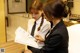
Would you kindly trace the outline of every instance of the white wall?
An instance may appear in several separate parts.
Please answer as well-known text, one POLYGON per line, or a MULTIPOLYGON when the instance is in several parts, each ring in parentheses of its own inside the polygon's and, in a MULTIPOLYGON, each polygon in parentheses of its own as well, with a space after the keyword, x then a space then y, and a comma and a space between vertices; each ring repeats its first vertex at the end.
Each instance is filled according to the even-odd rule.
MULTIPOLYGON (((7 37, 7 41, 9 41, 14 40, 15 36, 15 30, 20 26, 26 30, 27 30, 27 26, 28 20, 30 18, 26 17, 25 18, 25 14, 11 14, 13 15, 8 15, 9 24, 8 22, 9 26, 7 28, 6 26, 7 37)), ((26 13, 26 15, 27 15, 27 14, 26 13)))

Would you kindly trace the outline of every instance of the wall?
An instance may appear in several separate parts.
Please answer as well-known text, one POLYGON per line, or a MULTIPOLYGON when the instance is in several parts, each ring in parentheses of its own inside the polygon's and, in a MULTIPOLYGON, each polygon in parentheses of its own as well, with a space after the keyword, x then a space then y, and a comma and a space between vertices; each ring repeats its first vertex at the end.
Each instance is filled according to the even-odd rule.
POLYGON ((5 18, 4 15, 5 17, 4 12, 4 0, 0 0, 0 43, 2 43, 6 42, 5 29, 5 18))
POLYGON ((80 0, 73 0, 74 2, 73 6, 74 4, 74 6, 72 10, 72 14, 76 14, 80 15, 80 0))
MULTIPOLYGON (((25 30, 27 29, 27 18, 25 18, 26 16, 25 13, 20 13, 20 14, 8 14, 8 11, 7 11, 7 0, 5 0, 5 16, 7 16, 8 17, 8 24, 9 26, 6 26, 6 36, 7 36, 7 41, 11 41, 11 40, 14 40, 15 37, 15 31, 17 29, 17 27, 21 26, 22 28, 24 28, 25 30)), ((18 12, 17 11, 20 11, 20 12, 26 12, 26 4, 25 4, 26 2, 25 2, 26 0, 21 0, 21 2, 18 3, 17 1, 16 3, 14 2, 11 3, 12 0, 11 1, 9 1, 10 3, 9 4, 10 4, 10 6, 8 6, 12 8, 12 6, 13 6, 13 8, 17 8, 16 10, 15 9, 12 9, 12 11, 18 12), (12 3, 15 3, 15 5, 12 5, 12 3), (18 4, 20 4, 19 6, 18 4), (22 4, 22 3, 24 3, 22 4), (12 6, 11 5, 12 5, 12 6), (21 6, 21 7, 20 7, 21 6), (21 10, 21 11, 20 11, 21 10)))
POLYGON ((9 17, 8 18, 9 24, 8 22, 9 26, 7 28, 6 26, 7 37, 7 41, 10 41, 15 39, 15 32, 16 30, 19 26, 26 30, 27 30, 27 26, 28 20, 29 19, 26 15, 28 14, 11 14, 7 16, 9 17))

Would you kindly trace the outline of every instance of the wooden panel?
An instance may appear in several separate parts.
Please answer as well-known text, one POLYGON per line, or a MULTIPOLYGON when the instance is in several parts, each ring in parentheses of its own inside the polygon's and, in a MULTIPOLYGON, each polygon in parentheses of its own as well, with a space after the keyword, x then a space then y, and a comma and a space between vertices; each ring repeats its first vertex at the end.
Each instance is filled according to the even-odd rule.
POLYGON ((5 21, 4 8, 4 0, 0 0, 0 43, 2 43, 6 42, 5 31, 5 21))

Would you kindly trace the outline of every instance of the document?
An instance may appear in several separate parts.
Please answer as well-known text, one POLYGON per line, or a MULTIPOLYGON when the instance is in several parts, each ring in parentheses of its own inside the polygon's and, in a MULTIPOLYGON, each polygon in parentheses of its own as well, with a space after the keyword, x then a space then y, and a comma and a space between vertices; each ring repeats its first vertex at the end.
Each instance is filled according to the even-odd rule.
POLYGON ((37 48, 39 47, 37 41, 36 43, 36 39, 27 32, 27 31, 20 27, 18 27, 15 32, 15 36, 16 34, 15 38, 15 42, 18 43, 26 45, 37 48))

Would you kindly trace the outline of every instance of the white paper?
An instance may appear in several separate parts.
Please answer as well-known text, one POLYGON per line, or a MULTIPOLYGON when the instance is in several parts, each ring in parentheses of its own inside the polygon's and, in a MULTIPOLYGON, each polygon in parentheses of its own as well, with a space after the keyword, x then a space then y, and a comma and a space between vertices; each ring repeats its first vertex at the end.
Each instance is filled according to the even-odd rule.
POLYGON ((18 43, 31 46, 37 48, 39 47, 34 37, 33 37, 26 31, 22 28, 20 27, 19 26, 15 32, 16 36, 15 37, 15 42, 18 43))

